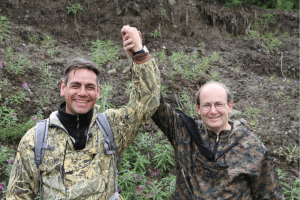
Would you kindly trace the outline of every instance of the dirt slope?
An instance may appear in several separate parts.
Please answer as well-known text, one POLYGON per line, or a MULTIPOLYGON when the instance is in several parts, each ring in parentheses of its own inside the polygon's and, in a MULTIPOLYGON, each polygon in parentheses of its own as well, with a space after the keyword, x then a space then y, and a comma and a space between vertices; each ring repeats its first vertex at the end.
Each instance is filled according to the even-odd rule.
MULTIPOLYGON (((128 1, 122 0, 106 1, 71 1, 72 4, 79 3, 83 6, 84 11, 79 10, 76 15, 67 13, 68 2, 64 0, 49 1, 27 0, 0 0, 0 14, 8 17, 12 21, 11 38, 3 46, 4 51, 7 47, 12 47, 17 54, 21 54, 38 66, 42 61, 50 66, 49 70, 54 76, 53 88, 46 93, 51 97, 49 104, 42 107, 43 114, 47 117, 51 111, 54 111, 62 100, 59 94, 59 79, 65 63, 75 57, 89 57, 91 52, 89 51, 90 43, 98 38, 102 40, 110 39, 121 48, 122 44, 120 30, 125 23, 135 26, 142 31, 144 43, 153 55, 164 48, 168 56, 173 52, 193 53, 197 52, 204 56, 216 51, 223 61, 214 63, 210 71, 196 81, 185 80, 173 81, 164 70, 163 66, 158 63, 162 71, 163 85, 167 86, 169 91, 167 101, 175 107, 178 107, 174 95, 183 90, 188 91, 192 94, 197 90, 198 86, 208 81, 213 73, 234 92, 235 109, 243 112, 237 117, 244 117, 248 122, 248 128, 257 134, 269 150, 273 160, 277 166, 287 172, 289 177, 299 176, 299 151, 292 154, 286 153, 290 147, 299 147, 299 30, 299 12, 278 10, 268 11, 244 4, 238 9, 227 9, 217 1, 201 0, 178 1, 146 0, 128 1), (278 38, 283 44, 279 49, 270 54, 266 53, 262 37, 252 38, 246 35, 247 27, 263 20, 266 13, 272 13, 275 17, 275 22, 259 30, 263 32, 275 33, 273 38, 278 38), (41 47, 43 39, 47 35, 54 37, 52 49, 58 49, 51 57, 45 53, 47 49, 41 47), (162 37, 152 37, 155 30, 159 31, 162 37), (31 36, 36 36, 37 40, 35 44, 30 43, 31 36), (277 152, 282 148, 282 155, 277 152), (204 47, 199 46, 203 42, 204 47)), ((44 91, 39 82, 33 81, 39 75, 33 70, 21 76, 12 75, 7 72, 8 68, 4 55, 0 57, 5 65, 0 76, 1 81, 7 80, 12 83, 12 87, 1 91, 3 98, 0 102, 11 93, 18 91, 24 82, 28 83, 32 91, 25 103, 15 108, 22 113, 21 119, 25 120, 37 112, 40 105, 38 97, 44 91)), ((125 82, 130 79, 130 72, 122 72, 130 63, 122 49, 116 62, 103 65, 103 80, 112 84, 114 90, 111 103, 117 106, 125 105, 126 100, 125 89, 125 82), (109 74, 108 71, 119 65, 115 73, 109 74)))

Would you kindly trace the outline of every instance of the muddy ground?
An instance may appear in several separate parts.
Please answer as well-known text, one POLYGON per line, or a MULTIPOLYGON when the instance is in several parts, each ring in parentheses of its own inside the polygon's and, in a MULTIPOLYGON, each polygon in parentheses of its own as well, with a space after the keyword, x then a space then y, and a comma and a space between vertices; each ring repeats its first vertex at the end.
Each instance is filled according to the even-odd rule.
MULTIPOLYGON (((143 37, 143 42, 153 56, 164 48, 168 56, 173 52, 193 53, 197 51, 201 56, 211 55, 212 52, 217 52, 223 61, 213 63, 211 69, 204 75, 199 77, 197 81, 185 80, 172 80, 168 75, 165 68, 158 61, 158 65, 162 71, 162 84, 168 87, 169 92, 166 101, 175 107, 178 107, 175 97, 182 90, 188 91, 192 94, 215 74, 219 80, 229 86, 234 95, 235 109, 242 112, 237 117, 244 117, 248 122, 248 128, 258 135, 269 151, 275 165, 286 173, 288 177, 294 180, 295 176, 299 177, 299 30, 299 11, 292 11, 274 10, 270 11, 244 4, 238 9, 229 9, 217 1, 199 1, 193 0, 181 2, 171 0, 167 1, 156 0, 130 1, 117 0, 113 1, 71 1, 72 4, 79 3, 83 6, 84 11, 78 11, 75 16, 67 13, 68 2, 60 0, 50 1, 0 0, 0 15, 8 17, 11 22, 10 35, 2 45, 3 52, 0 58, 3 65, 0 76, 2 87, 0 104, 4 103, 4 99, 22 89, 22 84, 27 82, 32 93, 26 92, 26 101, 20 105, 14 107, 19 113, 19 120, 24 122, 40 110, 46 118, 51 111, 55 111, 62 100, 59 93, 60 85, 59 79, 65 64, 70 60, 76 57, 90 58, 90 43, 98 38, 102 40, 110 39, 121 49, 114 63, 106 63, 102 66, 103 81, 109 83, 113 86, 113 93, 110 102, 117 107, 125 104, 127 97, 125 93, 125 84, 131 77, 130 71, 123 72, 131 63, 122 49, 122 43, 120 32, 123 25, 129 24, 141 30, 143 37), (44 62, 49 65, 48 70, 52 73, 54 78, 53 87, 47 91, 46 95, 51 97, 50 103, 42 106, 39 102, 39 96, 43 94, 44 89, 41 85, 40 72, 34 68, 21 75, 15 75, 8 73, 9 67, 7 60, 7 47, 12 47, 16 55, 22 55, 31 61, 33 65, 37 66, 44 62), (246 35, 248 26, 263 19, 265 13, 273 13, 276 21, 260 31, 273 33, 284 44, 276 51, 267 55, 264 50, 262 37, 253 39, 246 35), (53 40, 51 47, 55 53, 51 56, 46 53, 47 49, 43 47, 43 41, 46 35, 52 36, 53 40), (154 38, 152 34, 154 30, 158 30, 162 37, 154 38), (32 35, 37 37, 36 43, 29 42, 32 35), (116 73, 108 73, 111 69, 116 69, 116 73), (205 45, 204 49, 199 47, 201 43, 205 45), (8 87, 4 87, 3 83, 7 83, 8 87), (297 147, 291 153, 292 147, 297 147)), ((156 127, 149 122, 146 131, 155 131, 156 127)), ((12 149, 16 149, 17 144, 8 143, 12 149)))

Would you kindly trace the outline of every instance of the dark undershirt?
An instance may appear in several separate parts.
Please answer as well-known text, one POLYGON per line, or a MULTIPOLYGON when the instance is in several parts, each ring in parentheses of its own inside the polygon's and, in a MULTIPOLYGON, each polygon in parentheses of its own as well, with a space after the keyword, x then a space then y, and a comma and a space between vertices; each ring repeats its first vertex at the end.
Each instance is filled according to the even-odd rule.
POLYGON ((74 115, 66 113, 66 102, 64 102, 59 105, 58 112, 58 117, 63 126, 65 127, 69 134, 69 135, 75 139, 75 143, 73 143, 75 151, 76 150, 80 150, 84 148, 86 144, 87 134, 88 129, 93 115, 93 109, 92 109, 87 113, 86 114, 74 115))

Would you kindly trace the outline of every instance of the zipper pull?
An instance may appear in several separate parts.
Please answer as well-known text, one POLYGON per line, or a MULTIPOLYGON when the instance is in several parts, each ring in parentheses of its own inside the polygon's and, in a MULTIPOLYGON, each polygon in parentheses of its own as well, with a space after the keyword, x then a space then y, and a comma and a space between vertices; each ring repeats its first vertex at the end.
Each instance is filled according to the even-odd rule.
POLYGON ((216 143, 220 142, 219 141, 219 135, 217 135, 216 143))

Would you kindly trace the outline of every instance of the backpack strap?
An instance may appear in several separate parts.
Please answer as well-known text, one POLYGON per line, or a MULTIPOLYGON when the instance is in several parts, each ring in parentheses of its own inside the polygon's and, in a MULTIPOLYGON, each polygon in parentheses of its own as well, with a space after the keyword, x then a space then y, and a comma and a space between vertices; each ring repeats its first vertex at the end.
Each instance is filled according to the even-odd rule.
POLYGON ((117 185, 117 177, 118 171, 116 167, 118 158, 116 152, 117 147, 114 141, 113 134, 108 121, 106 117, 103 113, 98 113, 98 115, 96 121, 96 122, 104 136, 104 150, 107 155, 114 154, 115 164, 115 174, 114 172, 115 180, 115 193, 108 199, 111 200, 116 200, 119 195, 117 185))
POLYGON ((41 199, 42 182, 42 179, 40 169, 41 165, 43 161, 44 154, 46 149, 54 150, 54 146, 51 146, 47 144, 47 139, 49 123, 49 118, 46 119, 41 121, 37 123, 37 126, 35 136, 35 152, 34 150, 35 156, 35 163, 37 164, 39 172, 40 185, 39 190, 39 195, 41 199))
POLYGON ((220 153, 216 159, 216 160, 222 156, 226 153, 238 143, 244 136, 248 131, 247 129, 244 129, 243 134, 236 139, 233 143, 220 153))

